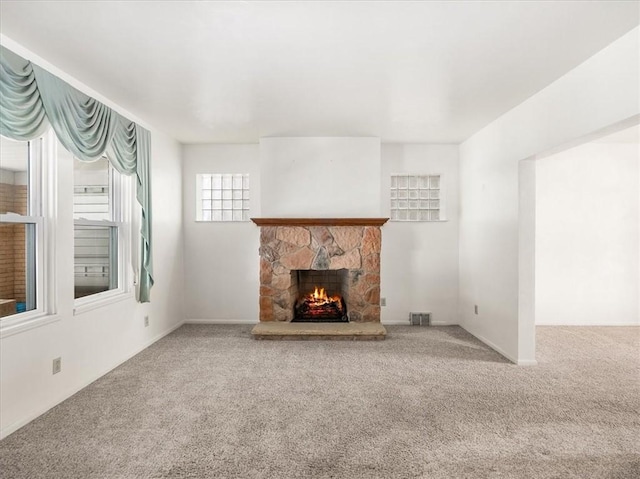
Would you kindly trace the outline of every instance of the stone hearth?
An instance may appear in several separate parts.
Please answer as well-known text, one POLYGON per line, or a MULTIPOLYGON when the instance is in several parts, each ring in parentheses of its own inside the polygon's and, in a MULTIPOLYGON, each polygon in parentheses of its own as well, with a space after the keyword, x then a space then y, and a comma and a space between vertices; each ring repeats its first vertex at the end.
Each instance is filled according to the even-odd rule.
POLYGON ((384 340, 386 336, 386 330, 382 324, 369 322, 347 323, 293 323, 272 321, 259 323, 252 329, 252 334, 255 339, 270 340, 340 340, 369 341, 384 340))
POLYGON ((384 218, 327 219, 257 218, 253 222, 261 227, 260 252, 260 322, 289 322, 293 317, 293 306, 299 292, 295 274, 290 274, 296 270, 348 270, 345 298, 350 322, 380 322, 380 274, 381 226, 388 220, 384 218))

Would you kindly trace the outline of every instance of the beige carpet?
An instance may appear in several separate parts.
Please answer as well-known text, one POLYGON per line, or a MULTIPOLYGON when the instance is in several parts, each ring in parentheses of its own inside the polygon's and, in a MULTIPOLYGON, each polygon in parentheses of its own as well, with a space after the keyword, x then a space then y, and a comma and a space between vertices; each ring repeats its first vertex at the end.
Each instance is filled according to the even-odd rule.
POLYGON ((577 328, 543 327, 537 329, 539 367, 516 367, 457 327, 390 327, 387 340, 379 342, 300 342, 258 341, 250 339, 250 326, 186 325, 0 443, 0 478, 283 478, 588 478, 625 479, 640 478, 640 328, 577 328))

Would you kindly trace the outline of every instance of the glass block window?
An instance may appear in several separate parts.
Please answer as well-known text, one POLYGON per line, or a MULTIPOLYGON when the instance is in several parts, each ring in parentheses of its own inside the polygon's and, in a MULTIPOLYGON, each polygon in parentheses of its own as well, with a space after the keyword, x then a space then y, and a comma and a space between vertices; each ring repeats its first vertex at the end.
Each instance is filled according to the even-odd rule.
POLYGON ((196 221, 249 221, 249 203, 250 199, 249 174, 199 174, 195 176, 197 181, 196 190, 196 221))
POLYGON ((440 221, 443 215, 441 214, 440 175, 391 175, 390 203, 390 219, 393 221, 440 221))

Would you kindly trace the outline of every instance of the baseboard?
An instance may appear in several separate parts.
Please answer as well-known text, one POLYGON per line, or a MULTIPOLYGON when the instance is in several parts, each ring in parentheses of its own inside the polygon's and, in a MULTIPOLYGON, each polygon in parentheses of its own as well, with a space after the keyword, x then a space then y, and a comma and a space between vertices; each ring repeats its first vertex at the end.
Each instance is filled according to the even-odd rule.
MULTIPOLYGON (((186 319, 183 324, 228 324, 226 325, 235 324, 257 324, 258 320, 242 319, 186 319)), ((381 322, 382 325, 403 325, 408 326, 409 324, 408 320, 386 320, 381 322)), ((430 325, 437 326, 453 326, 458 324, 446 322, 434 322, 430 325)))
POLYGON ((257 324, 258 322, 257 320, 245 319, 188 319, 184 321, 184 324, 228 324, 226 325, 235 324, 257 324))
POLYGON ((636 322, 618 322, 596 323, 583 323, 579 324, 575 323, 563 323, 541 322, 536 322, 535 326, 549 326, 572 327, 608 327, 606 326, 619 327, 640 326, 640 323, 636 322))
MULTIPOLYGON (((186 324, 257 324, 258 320, 238 319, 186 319, 183 324, 186 324)), ((411 324, 406 320, 386 320, 381 322, 382 325, 401 325, 408 326, 411 324)), ((456 323, 442 322, 432 322, 431 326, 453 326, 457 325, 456 323)))
POLYGON ((489 340, 468 330, 468 329, 461 325, 460 325, 463 329, 476 338, 488 346, 513 363, 519 366, 534 366, 538 364, 536 360, 519 360, 507 353, 499 347, 489 340))
MULTIPOLYGON (((411 326, 409 320, 386 320, 381 322, 382 325, 400 325, 411 326)), ((451 322, 441 321, 432 321, 429 326, 457 326, 460 324, 451 322)))
POLYGON ((516 364, 519 366, 537 366, 538 364, 537 360, 518 360, 516 364))
POLYGON ((114 369, 135 356, 159 340, 177 329, 184 324, 184 320, 171 327, 167 330, 157 335, 148 341, 112 366, 101 372, 95 375, 90 379, 84 382, 79 386, 70 391, 65 393, 52 401, 46 406, 40 409, 26 418, 16 422, 0 430, 0 441, 48 411, 62 402, 69 398, 114 369))

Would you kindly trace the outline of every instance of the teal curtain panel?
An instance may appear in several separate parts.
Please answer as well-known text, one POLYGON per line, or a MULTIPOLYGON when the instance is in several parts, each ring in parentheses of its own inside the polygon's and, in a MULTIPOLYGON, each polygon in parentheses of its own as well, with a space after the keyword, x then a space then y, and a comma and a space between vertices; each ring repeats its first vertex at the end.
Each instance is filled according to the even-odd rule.
POLYGON ((142 210, 139 302, 150 302, 150 292, 153 282, 151 216, 151 186, 150 171, 151 141, 149 131, 130 121, 100 102, 77 90, 59 78, 5 48, 0 46, 0 134, 11 139, 24 141, 39 137, 51 126, 63 146, 81 161, 93 161, 105 155, 120 173, 136 176, 136 196, 142 210))

